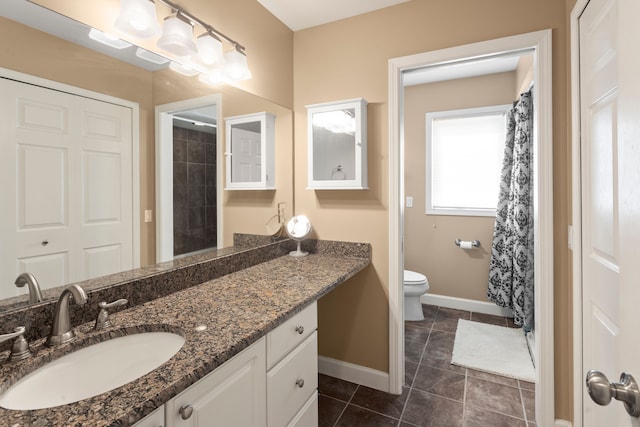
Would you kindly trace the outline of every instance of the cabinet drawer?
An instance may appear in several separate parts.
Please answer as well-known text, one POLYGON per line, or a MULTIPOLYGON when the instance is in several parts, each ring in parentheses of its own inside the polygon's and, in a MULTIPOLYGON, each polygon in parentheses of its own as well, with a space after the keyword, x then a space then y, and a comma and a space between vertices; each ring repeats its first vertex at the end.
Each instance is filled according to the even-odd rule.
POLYGON ((268 426, 273 427, 279 427, 286 426, 294 417, 317 389, 317 334, 315 330, 305 341, 296 348, 271 370, 267 374, 267 406, 268 426))
POLYGON ((137 422, 133 427, 163 427, 165 424, 165 415, 164 406, 160 407, 143 419, 137 422))
POLYGON ((302 311, 286 321, 267 335, 267 368, 270 369, 295 347, 313 332, 317 329, 317 305, 315 301, 314 303, 302 311))
POLYGON ((318 417, 318 395, 315 391, 312 396, 303 407, 300 411, 288 425, 287 427, 318 427, 319 420, 318 417))

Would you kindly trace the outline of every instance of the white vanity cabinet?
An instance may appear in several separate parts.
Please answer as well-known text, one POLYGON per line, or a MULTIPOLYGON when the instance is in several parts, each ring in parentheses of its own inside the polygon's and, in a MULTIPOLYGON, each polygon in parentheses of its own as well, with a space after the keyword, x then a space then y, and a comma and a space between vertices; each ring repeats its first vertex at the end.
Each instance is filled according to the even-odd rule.
POLYGON ((303 426, 317 426, 317 394, 318 378, 317 355, 317 304, 314 303, 278 327, 267 335, 267 414, 269 427, 277 427, 298 425, 303 426))
POLYGON ((226 181, 225 190, 264 190, 275 189, 275 117, 272 113, 263 112, 225 118, 226 148, 226 181))
MULTIPOLYGON (((282 324, 262 338, 165 404, 165 427, 199 427, 203 426, 240 427, 313 427, 318 425, 317 383, 318 379, 317 356, 317 304, 314 303, 282 324)), ((147 424, 146 417, 138 427, 157 427, 163 424, 156 422, 147 424)))
POLYGON ((265 338, 262 338, 165 404, 166 412, 166 427, 175 427, 218 426, 223 427, 266 427, 265 338))
POLYGON ((165 427, 165 414, 164 405, 155 410, 155 411, 148 415, 143 419, 132 426, 134 427, 165 427))

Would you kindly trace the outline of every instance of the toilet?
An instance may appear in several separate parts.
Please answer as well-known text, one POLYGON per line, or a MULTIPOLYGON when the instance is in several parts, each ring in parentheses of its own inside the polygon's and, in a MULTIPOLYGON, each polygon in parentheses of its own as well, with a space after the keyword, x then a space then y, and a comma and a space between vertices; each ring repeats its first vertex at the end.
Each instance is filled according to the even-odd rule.
POLYGON ((417 321, 424 320, 424 316, 420 300, 420 296, 424 295, 429 289, 429 284, 425 275, 409 270, 404 270, 403 277, 404 305, 404 319, 407 321, 417 321))

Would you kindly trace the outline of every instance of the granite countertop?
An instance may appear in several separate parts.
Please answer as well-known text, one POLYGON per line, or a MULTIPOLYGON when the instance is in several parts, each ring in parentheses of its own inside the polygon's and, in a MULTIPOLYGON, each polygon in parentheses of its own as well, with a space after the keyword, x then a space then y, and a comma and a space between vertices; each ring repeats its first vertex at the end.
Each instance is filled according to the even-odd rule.
POLYGON ((112 391, 75 403, 52 408, 27 411, 17 411, 0 408, 0 419, 3 425, 16 426, 129 426, 143 418, 286 320, 367 266, 370 259, 314 254, 301 258, 283 256, 110 315, 113 327, 101 332, 92 331, 93 321, 75 327, 78 337, 75 341, 53 349, 45 347, 42 338, 30 344, 35 357, 23 361, 7 362, 7 351, 2 354, 0 371, 4 380, 2 391, 18 378, 51 360, 78 348, 116 336, 145 331, 167 331, 181 333, 186 339, 184 346, 167 362, 148 374, 112 391))

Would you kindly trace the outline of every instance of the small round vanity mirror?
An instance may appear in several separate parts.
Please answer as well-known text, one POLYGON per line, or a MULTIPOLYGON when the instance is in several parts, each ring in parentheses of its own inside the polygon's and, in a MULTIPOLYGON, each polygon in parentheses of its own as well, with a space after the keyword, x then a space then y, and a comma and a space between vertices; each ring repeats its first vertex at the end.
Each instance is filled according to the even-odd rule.
POLYGON ((308 255, 308 252, 302 251, 301 248, 301 242, 307 238, 311 232, 312 228, 309 219, 303 215, 299 215, 291 218, 288 222, 286 228, 287 233, 293 240, 297 241, 297 250, 289 252, 289 255, 296 257, 302 257, 308 255))

